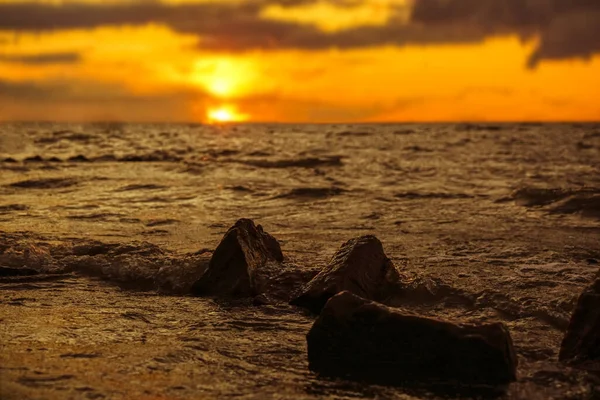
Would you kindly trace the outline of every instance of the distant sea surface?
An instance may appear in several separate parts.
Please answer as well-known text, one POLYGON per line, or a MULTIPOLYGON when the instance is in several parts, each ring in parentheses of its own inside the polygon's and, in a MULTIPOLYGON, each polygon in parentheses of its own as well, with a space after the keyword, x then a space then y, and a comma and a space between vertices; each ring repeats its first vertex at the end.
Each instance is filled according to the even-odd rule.
MULTIPOLYGON (((600 254, 600 124, 324 125, 164 125, 23 123, 0 125, 0 230, 4 253, 31 244, 51 258, 55 247, 88 241, 142 247, 144 241, 165 251, 167 257, 215 248, 225 231, 239 218, 252 218, 280 241, 285 256, 298 267, 319 270, 343 243, 353 237, 369 234, 378 236, 392 261, 412 276, 423 276, 478 298, 475 308, 467 309, 441 302, 421 306, 422 312, 435 317, 482 321, 502 320, 510 328, 520 360, 520 380, 508 390, 515 398, 567 398, 567 391, 590 389, 588 384, 556 362, 559 344, 577 295, 596 276, 600 254)), ((435 398, 427 394, 409 394, 399 389, 321 380, 307 371, 304 335, 313 323, 311 317, 287 308, 222 308, 209 300, 115 292, 109 284, 100 295, 90 284, 67 278, 56 291, 66 298, 57 308, 72 302, 82 316, 113 301, 112 313, 140 313, 152 324, 124 318, 134 328, 132 336, 105 333, 92 330, 103 322, 90 317, 91 328, 63 346, 85 343, 99 351, 97 371, 103 371, 103 358, 122 353, 127 365, 120 379, 107 361, 105 367, 116 383, 123 378, 123 387, 104 385, 93 374, 73 372, 65 393, 51 385, 38 390, 19 384, 19 372, 1 375, 16 392, 46 394, 40 398, 76 398, 78 386, 87 386, 109 398, 127 397, 127 383, 137 375, 139 393, 186 398, 229 396, 244 398, 377 398, 435 398), (166 337, 146 340, 172 344, 141 356, 133 349, 121 349, 114 343, 134 343, 141 331, 166 337), (160 384, 146 382, 153 371, 161 376, 160 384), (87 304, 86 291, 99 303, 87 304)), ((11 366, 40 362, 21 354, 21 347, 40 347, 43 340, 8 317, 16 325, 0 337, 9 346, 11 366)), ((153 263, 141 251, 139 265, 121 264, 132 282, 144 275, 144 262, 153 263)), ((62 374, 61 368, 76 368, 64 358, 47 373, 62 374)), ((17 296, 14 286, 0 291, 4 299, 17 296)), ((31 303, 31 321, 46 311, 31 303)))

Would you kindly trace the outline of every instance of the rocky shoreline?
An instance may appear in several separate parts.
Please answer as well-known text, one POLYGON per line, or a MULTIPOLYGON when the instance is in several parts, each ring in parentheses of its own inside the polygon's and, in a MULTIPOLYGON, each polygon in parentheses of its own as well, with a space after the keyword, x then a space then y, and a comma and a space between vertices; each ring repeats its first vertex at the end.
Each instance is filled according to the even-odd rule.
MULTIPOLYGON (((230 302, 241 307, 284 306, 288 303, 318 316, 307 335, 308 367, 319 375, 400 387, 424 389, 442 395, 481 395, 483 387, 486 395, 503 396, 510 383, 519 380, 517 370, 518 360, 509 328, 501 322, 474 323, 468 315, 477 303, 465 293, 424 277, 409 277, 387 257, 380 241, 374 236, 362 236, 345 242, 320 272, 288 263, 276 238, 248 219, 241 219, 229 229, 214 251, 206 249, 179 257, 148 243, 134 246, 88 242, 69 247, 61 245, 42 247, 22 246, 18 239, 5 235, 0 246, 0 283, 15 290, 21 285, 64 278, 74 273, 101 277, 129 289, 148 290, 170 295, 192 295, 230 302), (420 314, 415 305, 430 304, 435 302, 461 304, 465 307, 464 318, 460 318, 460 312, 447 320, 420 314)), ((600 279, 580 296, 566 330, 560 351, 560 363, 587 372, 592 383, 600 370, 600 279)), ((586 399, 598 395, 599 386, 591 384, 586 399)), ((303 318, 310 314, 299 311, 303 318)))

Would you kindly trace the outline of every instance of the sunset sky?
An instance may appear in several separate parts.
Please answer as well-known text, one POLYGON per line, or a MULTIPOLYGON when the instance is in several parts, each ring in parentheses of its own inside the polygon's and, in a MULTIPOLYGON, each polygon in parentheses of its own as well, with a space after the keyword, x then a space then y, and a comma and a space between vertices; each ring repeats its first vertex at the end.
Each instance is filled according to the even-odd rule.
POLYGON ((203 122, 222 120, 291 122, 462 121, 600 120, 600 0, 161 0, 0 0, 0 120, 203 122))

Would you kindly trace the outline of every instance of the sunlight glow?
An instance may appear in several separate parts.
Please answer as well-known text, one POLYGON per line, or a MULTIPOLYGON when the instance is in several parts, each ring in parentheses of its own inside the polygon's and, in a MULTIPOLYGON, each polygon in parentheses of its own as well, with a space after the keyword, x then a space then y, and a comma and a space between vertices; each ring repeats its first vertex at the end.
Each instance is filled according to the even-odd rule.
POLYGON ((326 32, 336 32, 362 26, 383 26, 393 17, 397 23, 408 21, 412 7, 412 0, 371 0, 362 2, 355 2, 351 4, 339 4, 328 1, 320 1, 307 3, 303 2, 290 6, 286 6, 279 4, 272 4, 263 9, 260 14, 262 18, 272 20, 314 25, 326 32))
POLYGON ((191 77, 188 78, 190 81, 202 87, 209 93, 220 98, 231 98, 243 96, 255 92, 259 79, 255 63, 242 57, 226 57, 222 56, 212 57, 208 56, 196 61, 193 67, 191 77))
POLYGON ((239 122, 247 120, 250 117, 246 114, 242 114, 237 111, 235 107, 231 106, 223 106, 207 110, 207 118, 209 123, 218 123, 239 122))

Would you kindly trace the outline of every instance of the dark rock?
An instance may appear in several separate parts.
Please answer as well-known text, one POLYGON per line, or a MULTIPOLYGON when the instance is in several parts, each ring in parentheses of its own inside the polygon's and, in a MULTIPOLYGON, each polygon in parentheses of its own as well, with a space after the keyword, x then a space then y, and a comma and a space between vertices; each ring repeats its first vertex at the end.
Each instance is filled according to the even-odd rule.
POLYGON ((206 296, 233 297, 250 297, 260 294, 264 291, 267 279, 272 271, 268 271, 271 267, 276 266, 284 260, 279 244, 276 239, 264 231, 260 225, 255 225, 253 221, 248 219, 240 219, 227 232, 213 254, 207 271, 192 287, 192 294, 206 296))
POLYGON ((345 291, 330 299, 307 335, 309 369, 325 376, 349 378, 375 383, 394 385, 423 385, 427 386, 444 385, 502 385, 516 380, 517 359, 507 327, 500 323, 481 325, 461 325, 417 316, 403 310, 391 308, 359 297, 345 291))
POLYGON ((560 361, 573 364, 584 363, 590 361, 600 361, 600 277, 590 287, 583 291, 578 300, 575 310, 572 315, 565 335, 562 342, 559 357, 560 361))
POLYGON ((345 290, 368 299, 383 302, 397 290, 400 277, 395 267, 385 254, 381 242, 374 236, 370 235, 352 239, 343 244, 326 267, 305 286, 299 296, 292 300, 291 304, 307 308, 317 314, 325 305, 329 298, 345 290))

